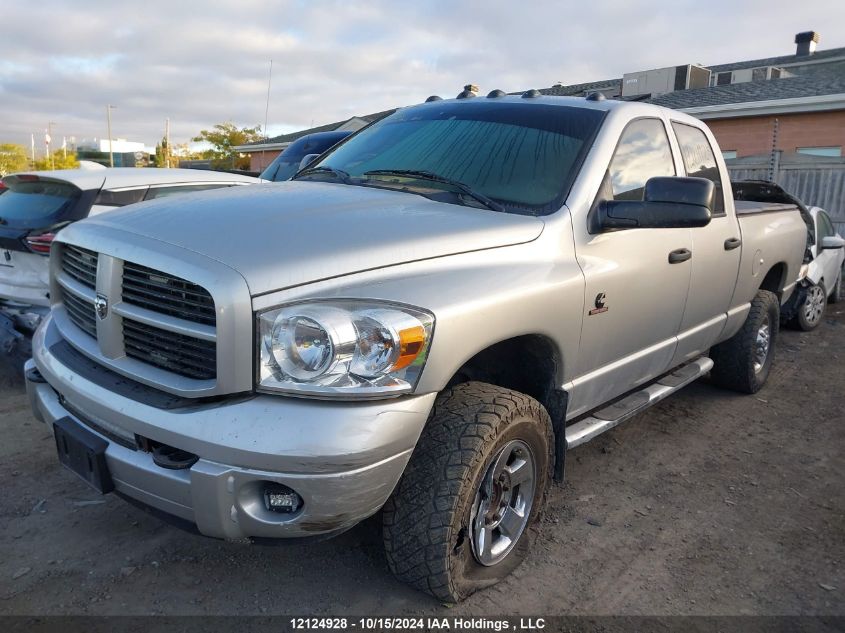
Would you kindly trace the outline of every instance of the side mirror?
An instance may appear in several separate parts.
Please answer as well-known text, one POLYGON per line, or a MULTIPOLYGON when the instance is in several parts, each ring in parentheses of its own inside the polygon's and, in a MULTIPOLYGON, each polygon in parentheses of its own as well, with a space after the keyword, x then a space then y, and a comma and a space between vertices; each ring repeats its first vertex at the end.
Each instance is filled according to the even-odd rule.
POLYGON ((303 157, 299 164, 298 171, 303 169, 312 163, 321 154, 317 153, 311 153, 313 154, 308 154, 303 157))
POLYGON ((821 243, 822 249, 842 249, 845 245, 845 241, 842 237, 836 236, 827 236, 822 238, 822 242, 821 243))
POLYGON ((648 180, 644 189, 644 197, 643 201, 629 200, 602 201, 598 207, 597 222, 599 230, 607 230, 637 228, 692 228, 706 226, 711 220, 715 189, 714 183, 709 179, 689 177, 656 177, 648 180))

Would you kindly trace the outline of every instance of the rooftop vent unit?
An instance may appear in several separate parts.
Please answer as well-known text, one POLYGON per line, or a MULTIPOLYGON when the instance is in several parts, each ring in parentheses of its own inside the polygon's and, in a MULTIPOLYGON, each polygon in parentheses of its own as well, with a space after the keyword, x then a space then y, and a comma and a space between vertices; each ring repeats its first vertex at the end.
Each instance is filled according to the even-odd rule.
POLYGON ((651 70, 624 74, 622 84, 622 97, 650 94, 654 96, 680 90, 709 87, 711 71, 707 68, 699 65, 689 64, 651 70))
POLYGON ((762 67, 740 69, 732 71, 726 71, 713 73, 711 80, 711 85, 718 86, 750 82, 756 82, 782 78, 792 76, 792 74, 781 68, 773 66, 764 66, 762 67))

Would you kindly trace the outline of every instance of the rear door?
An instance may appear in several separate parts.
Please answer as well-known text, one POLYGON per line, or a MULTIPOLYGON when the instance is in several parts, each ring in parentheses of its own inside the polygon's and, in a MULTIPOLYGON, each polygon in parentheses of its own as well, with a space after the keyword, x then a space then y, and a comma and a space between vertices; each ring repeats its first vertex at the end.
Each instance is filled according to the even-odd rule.
POLYGON ((672 125, 678 144, 687 176, 706 178, 714 182, 716 191, 711 222, 706 226, 692 229, 692 251, 690 288, 678 337, 678 346, 672 364, 676 365, 695 356, 715 343, 724 327, 739 271, 741 248, 741 236, 737 218, 725 198, 724 182, 729 182, 728 173, 722 173, 710 140, 702 129, 673 120, 672 125))
MULTIPOLYGON (((690 279, 690 261, 669 263, 669 253, 692 248, 690 229, 684 228, 666 229, 628 229, 589 235, 585 243, 576 244, 577 259, 585 277, 585 312, 575 378, 572 382, 569 411, 574 415, 592 408, 658 375, 667 369, 675 351, 677 334, 680 327, 690 279)), ((646 181, 651 177, 676 175, 675 164, 665 124, 660 118, 640 118, 629 122, 623 131, 592 209, 602 200, 642 200, 646 181)))

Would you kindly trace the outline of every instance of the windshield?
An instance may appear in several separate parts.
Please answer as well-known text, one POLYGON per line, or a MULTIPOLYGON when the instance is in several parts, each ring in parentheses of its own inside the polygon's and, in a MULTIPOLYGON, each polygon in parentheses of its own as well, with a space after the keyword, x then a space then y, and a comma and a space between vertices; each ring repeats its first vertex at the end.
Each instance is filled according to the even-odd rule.
MULTIPOLYGON (((544 214, 553 212, 560 208, 604 115, 602 111, 558 105, 497 102, 478 99, 472 102, 438 102, 401 110, 357 134, 309 168, 311 174, 329 175, 329 168, 348 175, 348 184, 380 184, 391 177, 389 171, 403 180, 403 188, 413 190, 407 180, 414 180, 413 171, 463 185, 467 190, 503 205, 508 212, 544 214)), ((438 183, 430 178, 418 178, 420 188, 448 187, 448 182, 438 183)))
POLYGON ((0 223, 11 226, 33 228, 40 227, 59 219, 74 205, 81 193, 78 188, 68 183, 48 180, 19 180, 15 178, 9 178, 4 182, 8 188, 0 198, 0 223))

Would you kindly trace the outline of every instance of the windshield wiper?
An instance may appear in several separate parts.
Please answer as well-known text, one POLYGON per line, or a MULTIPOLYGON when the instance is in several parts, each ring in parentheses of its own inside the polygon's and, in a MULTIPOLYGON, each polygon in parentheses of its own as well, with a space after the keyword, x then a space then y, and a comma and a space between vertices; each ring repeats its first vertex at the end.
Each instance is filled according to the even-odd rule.
POLYGON ((293 180, 298 179, 299 177, 317 173, 325 173, 334 175, 337 179, 346 184, 350 184, 352 180, 350 175, 345 171, 335 168, 327 166, 316 166, 314 167, 307 167, 294 175, 293 180))
POLYGON ((482 204, 489 209, 500 212, 506 212, 505 208, 499 203, 472 188, 466 184, 431 172, 420 170, 398 170, 383 169, 365 172, 363 176, 384 175, 390 175, 404 177, 417 178, 445 184, 454 187, 482 204))

